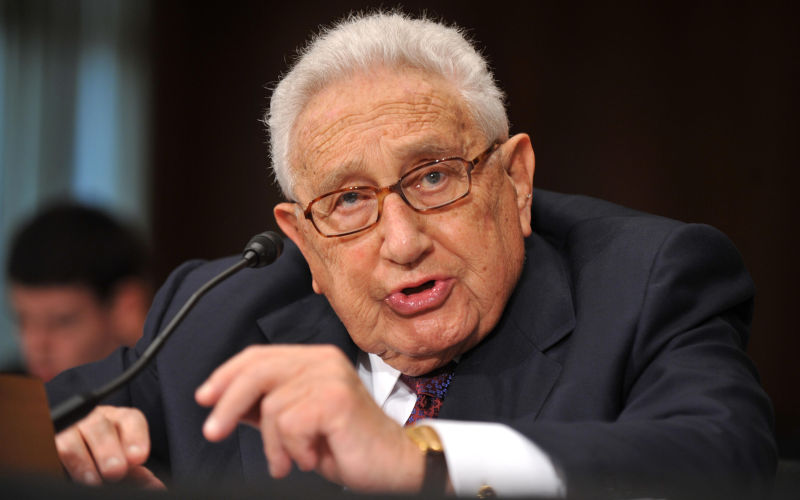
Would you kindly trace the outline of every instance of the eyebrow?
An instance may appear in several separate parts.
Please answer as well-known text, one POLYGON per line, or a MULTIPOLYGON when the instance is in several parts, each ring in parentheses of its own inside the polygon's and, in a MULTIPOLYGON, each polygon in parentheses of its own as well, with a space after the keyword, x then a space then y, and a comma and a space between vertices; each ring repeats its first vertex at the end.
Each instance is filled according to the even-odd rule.
POLYGON ((317 197, 337 189, 344 187, 349 178, 359 177, 366 172, 366 167, 363 163, 353 161, 342 164, 337 167, 336 171, 324 177, 316 188, 318 191, 317 197))
POLYGON ((440 159, 453 153, 453 148, 449 147, 444 147, 441 142, 425 141, 420 142, 411 143, 398 147, 397 154, 402 157, 416 158, 420 161, 440 159))

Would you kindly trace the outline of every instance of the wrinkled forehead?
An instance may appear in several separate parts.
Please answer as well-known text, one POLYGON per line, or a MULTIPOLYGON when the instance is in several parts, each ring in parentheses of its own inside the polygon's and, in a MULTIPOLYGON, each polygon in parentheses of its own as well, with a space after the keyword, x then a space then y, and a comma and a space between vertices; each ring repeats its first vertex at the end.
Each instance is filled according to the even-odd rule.
POLYGON ((436 159, 449 155, 466 155, 485 141, 463 99, 454 87, 442 77, 411 69, 381 69, 354 75, 330 84, 312 97, 296 121, 292 133, 292 153, 290 157, 290 168, 295 179, 295 195, 316 195, 341 186, 342 178, 361 177, 363 181, 381 182, 397 178, 405 167, 418 161, 436 159))

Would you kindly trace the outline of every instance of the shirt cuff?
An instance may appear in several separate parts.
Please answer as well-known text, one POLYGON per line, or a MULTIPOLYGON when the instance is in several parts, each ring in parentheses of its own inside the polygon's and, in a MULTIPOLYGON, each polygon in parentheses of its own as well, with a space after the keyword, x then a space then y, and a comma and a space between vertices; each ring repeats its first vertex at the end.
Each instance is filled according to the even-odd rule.
POLYGON ((450 480, 457 496, 475 496, 480 489, 492 488, 497 496, 545 496, 559 498, 565 497, 566 489, 550 459, 537 445, 515 430, 503 424, 478 422, 469 422, 435 419, 425 419, 416 423, 430 426, 436 431, 443 445, 450 480))

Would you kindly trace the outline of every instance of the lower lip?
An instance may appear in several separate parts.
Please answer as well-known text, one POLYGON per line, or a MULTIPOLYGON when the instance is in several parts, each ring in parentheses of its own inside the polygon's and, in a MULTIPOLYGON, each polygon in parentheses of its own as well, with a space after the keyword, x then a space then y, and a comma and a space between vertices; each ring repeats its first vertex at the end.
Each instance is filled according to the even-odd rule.
POLYGON ((421 313, 439 307, 447 298, 452 288, 453 282, 452 278, 445 280, 436 280, 434 286, 418 293, 407 295, 401 292, 392 293, 384 300, 394 312, 401 315, 412 315, 421 313))

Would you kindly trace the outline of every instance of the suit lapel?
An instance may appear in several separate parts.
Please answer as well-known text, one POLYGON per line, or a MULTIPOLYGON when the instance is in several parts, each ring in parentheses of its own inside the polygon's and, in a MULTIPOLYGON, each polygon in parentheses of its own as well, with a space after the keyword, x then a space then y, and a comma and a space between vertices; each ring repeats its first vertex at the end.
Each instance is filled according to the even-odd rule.
POLYGON ((257 320, 257 324, 268 341, 273 344, 289 343, 296 344, 332 344, 340 348, 348 358, 355 362, 359 350, 352 341, 344 326, 336 315, 323 295, 310 294, 291 305, 277 310, 257 320))
POLYGON ((574 329, 575 318, 568 276, 559 254, 544 240, 535 234, 526 240, 526 261, 520 281, 508 304, 502 319, 491 334, 478 346, 463 356, 455 371, 440 417, 463 420, 494 421, 522 417, 536 418, 560 374, 561 364, 547 355, 548 349, 563 339, 574 329))

